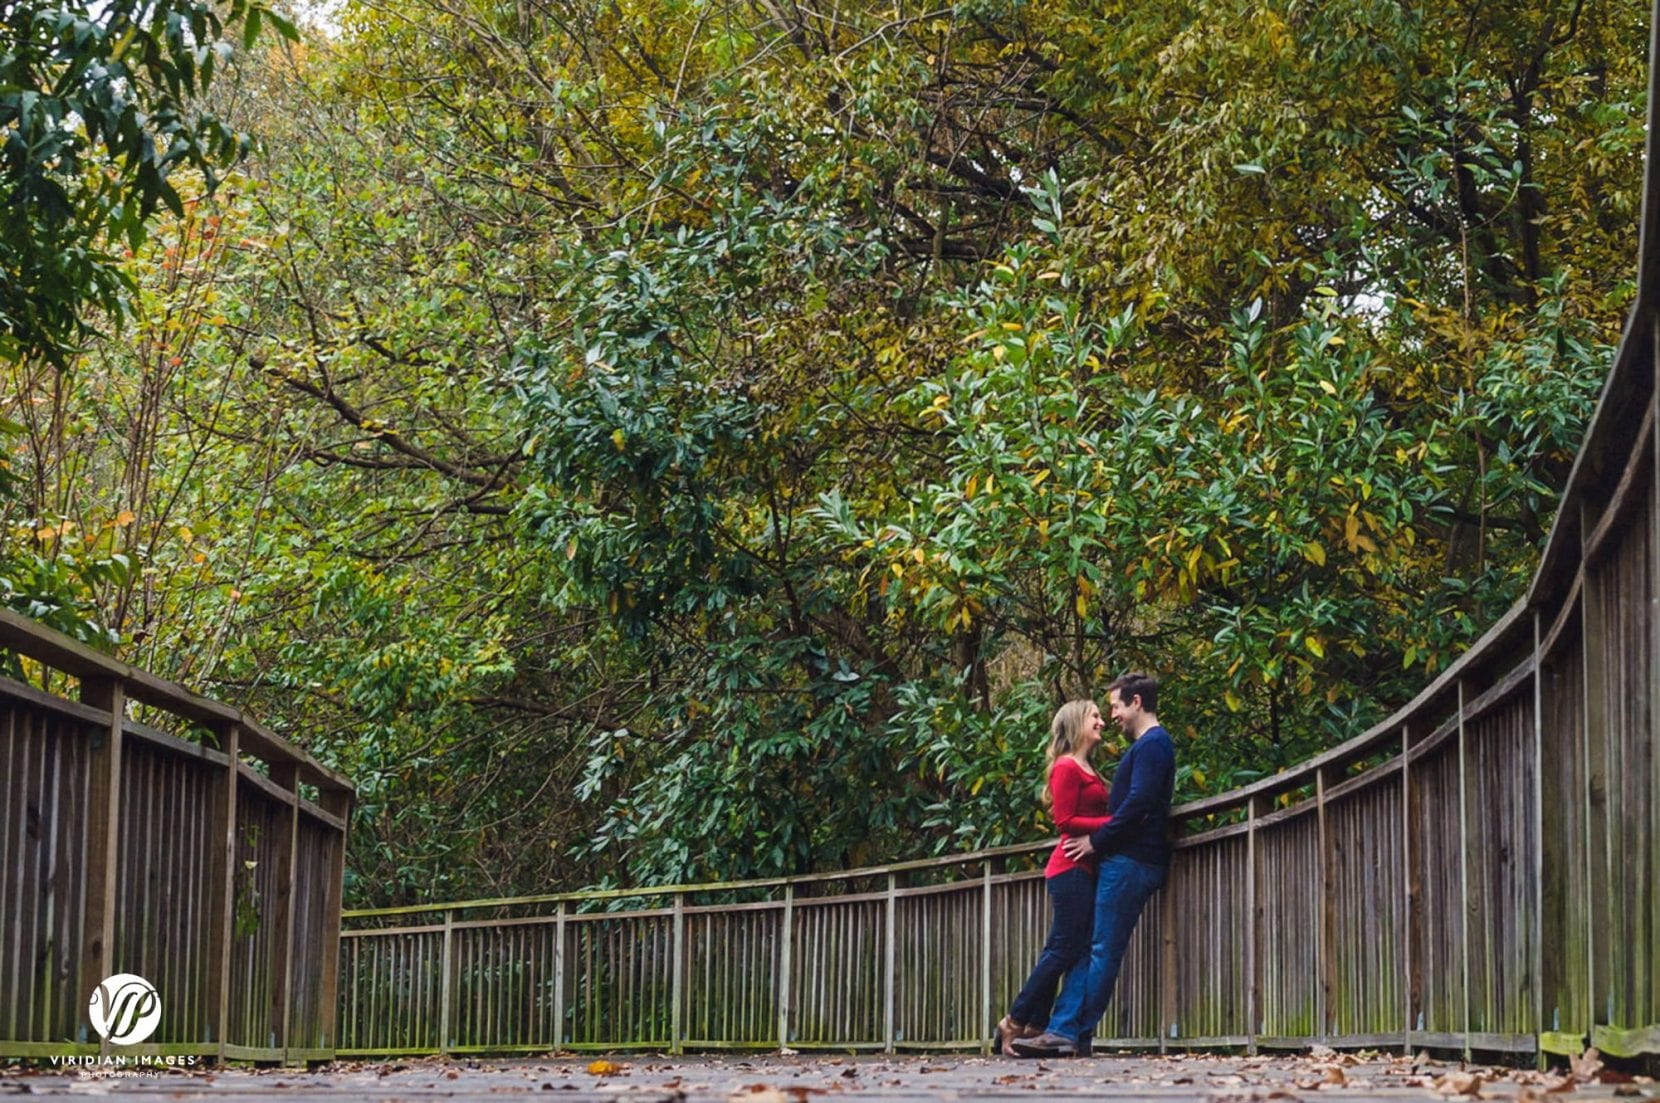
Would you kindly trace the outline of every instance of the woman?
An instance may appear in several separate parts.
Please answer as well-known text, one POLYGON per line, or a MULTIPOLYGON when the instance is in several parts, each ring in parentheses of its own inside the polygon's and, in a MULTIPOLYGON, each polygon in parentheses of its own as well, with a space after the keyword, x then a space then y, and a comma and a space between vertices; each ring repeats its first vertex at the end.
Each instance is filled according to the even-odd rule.
MULTIPOLYGON (((1040 956, 1009 1011, 997 1025, 998 1047, 1007 1056, 1018 1056, 1011 1046, 1013 1038, 1038 1034, 1047 1023, 1059 982, 1073 964, 1089 951, 1092 932, 1096 873, 1093 858, 1081 863, 1068 858, 1058 843, 1045 868, 1046 888, 1052 904, 1052 927, 1040 956)), ((1052 717, 1044 803, 1051 806, 1055 824, 1062 836, 1089 834, 1107 823, 1108 789, 1090 763, 1090 756, 1100 741, 1104 723, 1100 710, 1090 699, 1068 701, 1052 717)))

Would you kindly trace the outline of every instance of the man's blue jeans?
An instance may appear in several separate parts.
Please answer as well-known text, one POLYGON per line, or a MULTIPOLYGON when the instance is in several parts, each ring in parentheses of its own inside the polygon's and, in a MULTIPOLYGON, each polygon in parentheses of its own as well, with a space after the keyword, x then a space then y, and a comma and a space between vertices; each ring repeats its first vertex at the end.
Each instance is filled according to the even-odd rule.
POLYGON ((1076 1043, 1081 1037, 1092 1035, 1111 998, 1123 957, 1137 921, 1149 897, 1164 884, 1167 868, 1146 864, 1119 854, 1102 859, 1097 880, 1094 924, 1091 953, 1068 971, 1047 1029, 1076 1043))

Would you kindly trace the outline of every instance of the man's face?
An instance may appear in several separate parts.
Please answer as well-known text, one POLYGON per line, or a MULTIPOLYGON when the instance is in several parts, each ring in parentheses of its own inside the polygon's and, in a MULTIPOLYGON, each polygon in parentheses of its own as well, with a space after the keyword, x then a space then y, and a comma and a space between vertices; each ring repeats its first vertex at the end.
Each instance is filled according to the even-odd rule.
POLYGON ((1133 699, 1128 703, 1123 700, 1119 689, 1110 690, 1109 701, 1111 719, 1127 734, 1134 734, 1135 724, 1141 713, 1139 697, 1133 699))

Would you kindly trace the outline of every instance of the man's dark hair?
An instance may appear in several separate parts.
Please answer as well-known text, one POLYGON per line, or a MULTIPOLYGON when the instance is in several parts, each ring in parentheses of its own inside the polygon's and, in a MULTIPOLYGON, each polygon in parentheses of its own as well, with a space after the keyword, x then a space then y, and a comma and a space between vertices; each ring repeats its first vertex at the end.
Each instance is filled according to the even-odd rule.
POLYGON ((1142 709, 1149 712, 1157 712, 1158 680, 1152 676, 1141 672, 1131 672, 1118 677, 1109 685, 1109 692, 1117 691, 1122 702, 1127 704, 1139 696, 1142 709))

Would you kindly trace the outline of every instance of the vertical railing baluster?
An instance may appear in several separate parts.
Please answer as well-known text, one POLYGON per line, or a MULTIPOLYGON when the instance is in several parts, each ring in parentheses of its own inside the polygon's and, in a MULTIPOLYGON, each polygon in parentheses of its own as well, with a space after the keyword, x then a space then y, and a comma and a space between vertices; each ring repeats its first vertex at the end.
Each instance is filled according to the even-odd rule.
POLYGON ((1399 958, 1401 962, 1403 1054, 1410 1054, 1412 1045, 1414 996, 1417 990, 1414 956, 1415 905, 1412 816, 1410 754, 1410 731, 1403 725, 1401 732, 1400 752, 1401 768, 1401 807, 1402 911, 1400 927, 1401 945, 1399 958))
POLYGON ((988 858, 983 861, 982 878, 980 987, 981 1003, 978 1031, 981 1053, 991 1054, 992 996, 992 861, 988 858))
POLYGON ((1471 1029, 1471 981, 1469 923, 1469 872, 1467 752, 1464 680, 1460 678, 1457 684, 1457 739, 1459 794, 1460 943, 1461 949, 1463 1004, 1463 1050, 1466 1061, 1471 1057, 1470 1033, 1471 1029))
POLYGON ((685 929, 684 894, 676 892, 673 901, 672 942, 670 957, 671 980, 670 1041, 670 1052, 678 1055, 683 1049, 682 1017, 685 929))
POLYGON ((1593 757, 1593 733, 1603 733, 1604 713, 1601 688, 1604 671, 1601 667, 1602 645, 1600 634, 1602 629, 1601 590, 1585 551, 1594 522, 1587 504, 1582 499, 1580 506, 1581 571, 1582 575, 1580 640, 1580 662, 1582 682, 1582 698, 1580 711, 1582 780, 1581 814, 1584 833, 1584 858, 1587 869, 1584 926, 1586 957, 1586 1014, 1585 1030, 1588 1040, 1594 1037, 1597 1020, 1597 973, 1596 962, 1599 942, 1596 918, 1597 884, 1609 871, 1596 868, 1597 849, 1595 845, 1594 816, 1600 754, 1593 757))
POLYGON ((1260 1027, 1261 986, 1259 952, 1260 924, 1258 913, 1258 853, 1257 834, 1258 800, 1253 796, 1247 800, 1247 814, 1245 890, 1246 932, 1245 945, 1246 1021, 1247 1054, 1253 1056, 1257 1053, 1257 1039, 1260 1027))
POLYGON ((1532 1010, 1536 1063, 1541 1070, 1545 1063, 1545 1051, 1538 1043, 1542 1033, 1547 1029, 1544 1018, 1544 888, 1543 743, 1543 656, 1541 652, 1541 616, 1537 607, 1533 614, 1532 706, 1533 718, 1533 804, 1531 821, 1534 838, 1532 858, 1533 898, 1532 950, 1530 964, 1534 994, 1532 1010))
POLYGON ((885 903, 884 992, 883 1032, 885 1053, 895 1053, 896 1040, 895 1003, 896 989, 895 956, 897 888, 896 874, 888 873, 885 903))
POLYGON ((784 897, 780 933, 780 947, 778 973, 778 1036, 780 1049, 788 1048, 790 1043, 790 1005, 792 997, 794 883, 787 883, 784 887, 784 897))
POLYGON ((1315 769, 1317 840, 1318 846, 1316 940, 1315 1039, 1324 1042, 1332 1035, 1332 1019, 1335 970, 1334 936, 1335 916, 1333 859, 1326 801, 1326 767, 1322 766, 1315 769))
POLYGON ((236 847, 237 764, 239 760, 240 726, 233 724, 219 729, 221 748, 228 758, 211 814, 212 878, 210 892, 207 962, 209 985, 207 1001, 213 1024, 213 1039, 217 1045, 217 1060, 222 1064, 225 1060, 230 1018, 231 960, 234 942, 236 847))
POLYGON ((454 911, 447 909, 444 913, 440 961, 439 1002, 439 1053, 448 1053, 452 1043, 454 982, 454 959, 453 955, 454 911))
POLYGON ((553 1049, 555 1053, 562 1051, 565 1040, 565 980, 566 902, 560 899, 556 905, 553 981, 554 985, 553 998, 554 1040, 553 1049))
MULTIPOLYGON (((1159 1052, 1168 1052, 1170 1041, 1178 1037, 1178 1004, 1179 998, 1177 968, 1177 914, 1174 894, 1166 883, 1166 887, 1159 890, 1160 906, 1160 936, 1161 958, 1159 970, 1160 996, 1159 1019, 1159 1052)), ((1099 1023, 1088 1023, 1084 1029, 1092 1031, 1098 1027, 1099 1023)))
POLYGON ((276 1047, 282 1050, 282 1064, 289 1064, 294 980, 294 957, 298 867, 299 779, 297 766, 293 762, 269 763, 271 777, 287 792, 288 806, 286 840, 279 836, 279 855, 276 866, 281 879, 278 895, 279 926, 277 959, 272 969, 273 1001, 272 1025, 280 1034, 276 1047))
POLYGON ((332 955, 332 959, 321 962, 326 970, 321 978, 320 1005, 320 1038, 316 1040, 332 1057, 338 1046, 339 952, 345 859, 354 796, 351 790, 327 789, 320 793, 320 803, 324 811, 339 818, 342 824, 332 853, 324 887, 323 919, 323 953, 332 955))
MULTIPOLYGON (((123 684, 114 678, 82 678, 81 702, 109 713, 109 724, 92 746, 89 765, 86 854, 86 888, 82 943, 83 949, 80 996, 84 1002, 103 978, 114 972, 114 935, 117 904, 120 812, 122 781, 125 696, 123 684)), ((100 1043, 100 1053, 109 1054, 108 1040, 100 1043)))

